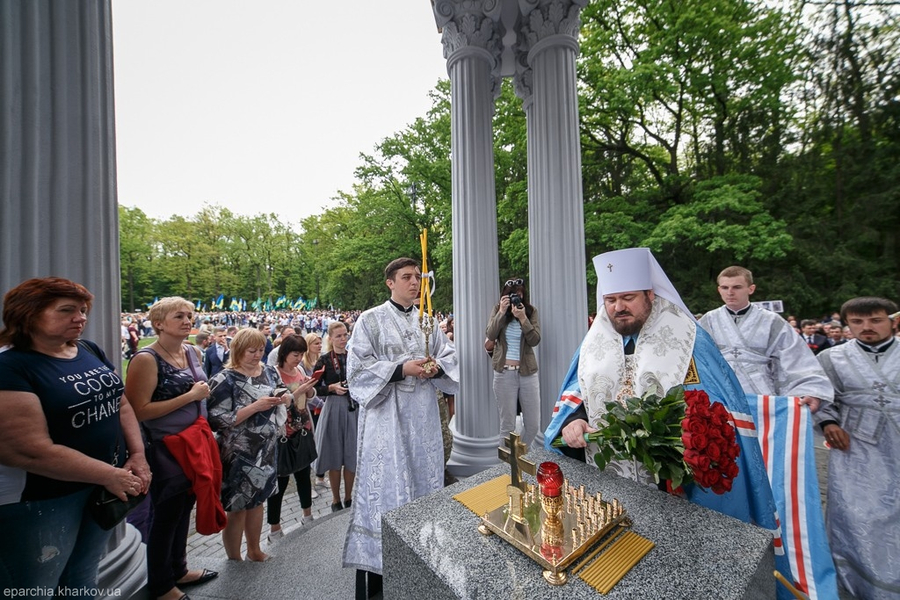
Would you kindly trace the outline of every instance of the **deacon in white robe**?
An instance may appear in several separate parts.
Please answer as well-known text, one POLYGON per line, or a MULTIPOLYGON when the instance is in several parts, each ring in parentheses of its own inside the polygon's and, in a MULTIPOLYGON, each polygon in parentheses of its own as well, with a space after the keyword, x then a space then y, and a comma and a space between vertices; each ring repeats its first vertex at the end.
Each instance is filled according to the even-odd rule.
MULTIPOLYGON (((832 386, 812 352, 804 341, 782 317, 775 313, 751 304, 749 298, 755 290, 750 271, 742 267, 728 267, 717 277, 718 289, 725 305, 707 313, 700 320, 700 324, 714 339, 718 348, 735 373, 745 393, 755 395, 791 396, 813 398, 828 402, 833 398, 832 386)), ((814 412, 820 403, 809 401, 814 412)))
POLYGON ((458 393, 458 365, 454 347, 435 322, 430 337, 429 352, 435 364, 433 369, 426 360, 425 337, 420 327, 418 311, 413 303, 418 296, 421 274, 413 259, 397 259, 386 268, 386 282, 392 293, 391 300, 360 315, 348 345, 348 379, 351 396, 360 404, 356 481, 353 494, 351 522, 344 547, 343 566, 378 574, 382 573, 381 517, 385 513, 444 487, 444 454, 436 389, 450 395, 458 393))
POLYGON ((892 324, 888 315, 898 310, 893 302, 878 298, 856 298, 844 304, 840 313, 857 338, 852 341, 823 351, 818 358, 835 388, 834 403, 825 405, 816 416, 830 446, 826 511, 826 525, 839 582, 856 598, 897 600, 900 596, 900 349, 892 334, 892 324))

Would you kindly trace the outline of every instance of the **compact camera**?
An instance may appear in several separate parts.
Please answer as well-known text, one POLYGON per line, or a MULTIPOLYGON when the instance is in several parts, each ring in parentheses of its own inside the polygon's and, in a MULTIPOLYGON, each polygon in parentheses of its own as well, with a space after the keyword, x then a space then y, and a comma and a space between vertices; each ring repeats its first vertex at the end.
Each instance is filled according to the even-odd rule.
POLYGON ((516 307, 521 309, 522 305, 522 299, 520 295, 516 293, 511 293, 509 296, 510 303, 516 307))
MULTIPOLYGON (((348 395, 347 397, 348 399, 348 412, 352 412, 356 410, 359 404, 348 395)), ((349 383, 345 380, 340 383, 343 388, 349 389, 349 383)))

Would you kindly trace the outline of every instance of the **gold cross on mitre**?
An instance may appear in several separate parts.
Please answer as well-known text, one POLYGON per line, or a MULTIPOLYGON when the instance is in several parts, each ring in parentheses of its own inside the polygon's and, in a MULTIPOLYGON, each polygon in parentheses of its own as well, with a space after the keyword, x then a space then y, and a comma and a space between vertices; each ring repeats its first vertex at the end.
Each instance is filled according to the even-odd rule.
POLYGON ((520 437, 516 432, 511 432, 503 441, 504 446, 498 448, 499 458, 511 465, 511 486, 517 487, 523 492, 527 491, 525 482, 520 479, 520 472, 527 473, 533 476, 536 474, 536 467, 535 463, 524 458, 523 456, 527 451, 527 446, 520 441, 520 437))

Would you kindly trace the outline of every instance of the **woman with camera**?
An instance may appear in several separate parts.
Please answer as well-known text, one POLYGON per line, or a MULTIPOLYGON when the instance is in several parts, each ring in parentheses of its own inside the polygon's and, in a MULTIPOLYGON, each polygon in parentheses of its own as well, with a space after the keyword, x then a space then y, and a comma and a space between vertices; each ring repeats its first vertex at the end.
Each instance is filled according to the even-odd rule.
POLYGON ((316 433, 318 459, 316 465, 317 472, 327 472, 333 499, 331 509, 335 512, 350 507, 356 470, 358 415, 356 404, 351 398, 347 384, 347 372, 346 368, 347 352, 346 348, 349 336, 346 326, 339 321, 332 321, 328 327, 328 349, 316 362, 315 371, 324 368, 324 374, 316 387, 317 394, 325 400, 316 433), (344 499, 342 504, 340 493, 342 470, 344 483, 344 499))
POLYGON ((537 434, 540 424, 540 399, 537 361, 533 349, 539 344, 541 336, 538 310, 528 303, 523 279, 516 278, 505 281, 498 304, 494 307, 485 332, 487 340, 494 341, 492 363, 494 372, 493 387, 499 410, 501 440, 516 429, 517 399, 521 407, 524 427, 520 441, 529 446, 537 434))

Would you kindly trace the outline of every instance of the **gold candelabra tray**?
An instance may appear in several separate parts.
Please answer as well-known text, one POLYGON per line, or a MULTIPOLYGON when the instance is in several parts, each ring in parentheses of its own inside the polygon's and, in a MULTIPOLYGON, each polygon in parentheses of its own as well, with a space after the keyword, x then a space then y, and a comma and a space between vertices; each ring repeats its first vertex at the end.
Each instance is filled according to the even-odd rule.
POLYGON ((564 480, 560 496, 553 498, 542 496, 535 486, 522 481, 520 487, 510 486, 508 503, 483 515, 478 530, 485 535, 496 534, 543 567, 543 576, 552 585, 563 585, 568 581, 567 568, 595 546, 596 550, 574 570, 580 569, 632 523, 618 499, 606 501, 599 492, 594 496, 586 494, 583 485, 576 489, 564 480))

